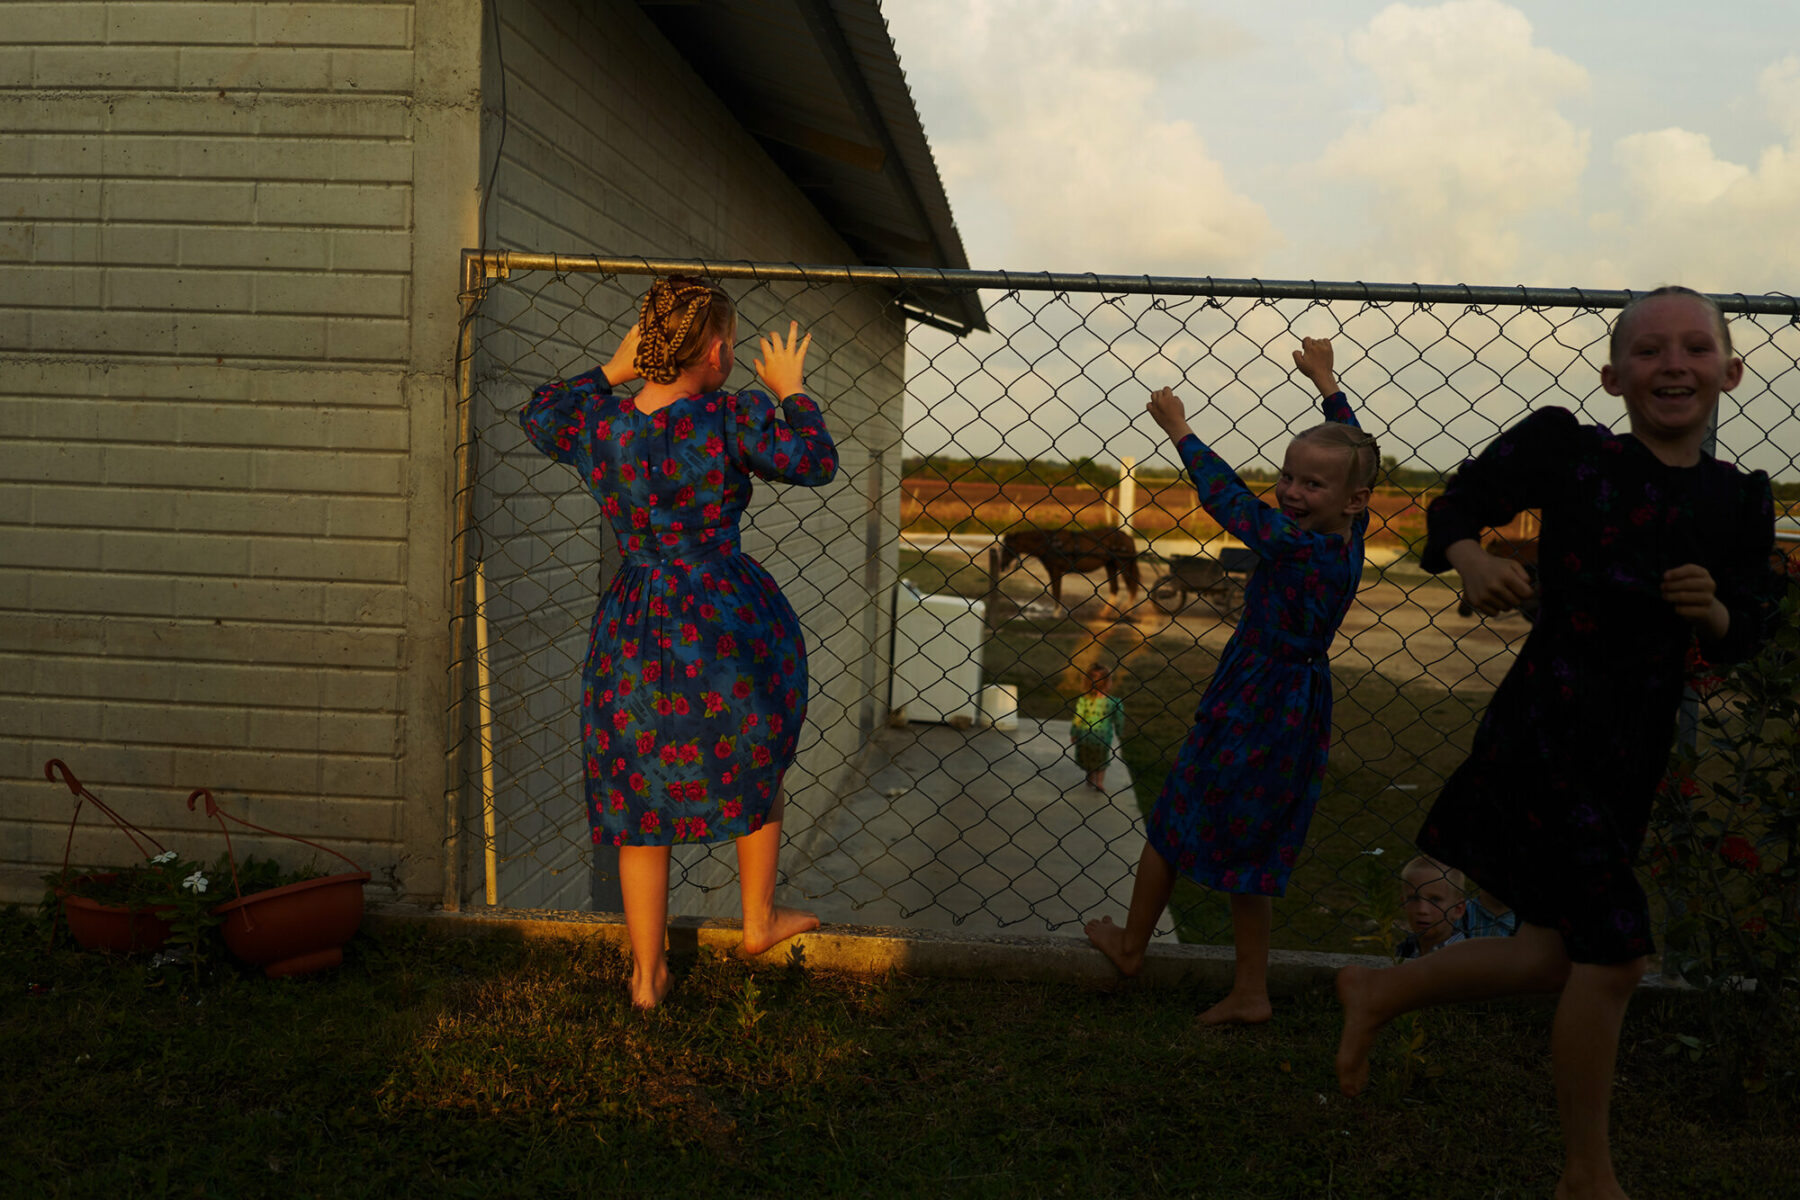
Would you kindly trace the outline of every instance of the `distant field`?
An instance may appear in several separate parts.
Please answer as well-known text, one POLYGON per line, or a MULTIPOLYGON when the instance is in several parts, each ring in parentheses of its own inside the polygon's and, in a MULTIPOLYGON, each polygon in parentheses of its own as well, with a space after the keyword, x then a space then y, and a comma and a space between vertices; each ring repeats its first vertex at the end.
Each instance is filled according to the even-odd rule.
MULTIPOLYGON (((901 517, 903 528, 1004 530, 1017 527, 1061 528, 1071 526, 1113 526, 1119 521, 1114 494, 1079 485, 1053 487, 1033 483, 949 482, 929 476, 904 480, 901 517)), ((1178 529, 1202 540, 1220 533, 1218 525, 1199 507, 1193 486, 1185 480, 1141 483, 1132 526, 1147 537, 1178 529)), ((1412 544, 1423 536, 1424 507, 1431 496, 1383 487, 1373 496, 1370 540, 1412 544)), ((1270 484, 1251 484, 1261 495, 1273 489, 1270 484)))

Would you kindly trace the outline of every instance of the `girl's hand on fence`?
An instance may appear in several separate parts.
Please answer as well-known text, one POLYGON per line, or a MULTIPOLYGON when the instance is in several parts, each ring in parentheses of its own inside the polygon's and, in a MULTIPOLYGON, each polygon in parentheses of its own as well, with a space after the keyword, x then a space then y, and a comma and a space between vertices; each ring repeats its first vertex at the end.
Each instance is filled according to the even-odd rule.
POLYGON ((1192 433, 1182 400, 1169 388, 1165 387, 1152 393, 1147 410, 1157 424, 1173 442, 1178 443, 1192 433))
POLYGON ((1716 582, 1705 567, 1697 564, 1687 564, 1670 569, 1664 574, 1661 583, 1661 596, 1677 613, 1712 639, 1723 637, 1729 626, 1730 613, 1716 597, 1716 582))
POLYGON ((811 335, 800 336, 797 321, 791 321, 785 345, 779 334, 763 334, 760 340, 760 354, 754 364, 757 375, 777 401, 804 391, 803 376, 805 359, 811 335))
POLYGON ((1339 390, 1334 371, 1334 354, 1330 339, 1302 338, 1302 348, 1293 352, 1293 358, 1297 369, 1314 382, 1322 397, 1328 398, 1339 390))
POLYGON ((602 368, 604 375, 611 385, 616 386, 636 379, 640 376, 634 363, 641 338, 641 326, 635 322, 627 332, 612 357, 602 368))
POLYGON ((1465 598, 1471 607, 1485 615, 1492 616, 1516 607, 1530 597, 1534 589, 1525 567, 1515 560, 1499 558, 1490 554, 1474 539, 1464 539, 1446 549, 1446 556, 1461 578, 1465 598))

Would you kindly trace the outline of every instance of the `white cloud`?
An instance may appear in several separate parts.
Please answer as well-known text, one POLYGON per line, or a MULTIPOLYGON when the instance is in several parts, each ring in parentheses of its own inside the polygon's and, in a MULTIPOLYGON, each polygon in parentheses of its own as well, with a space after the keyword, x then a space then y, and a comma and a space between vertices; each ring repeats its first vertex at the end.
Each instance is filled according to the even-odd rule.
POLYGON ((1788 143, 1763 147, 1752 166, 1720 158, 1709 136, 1678 127, 1633 134, 1617 140, 1611 157, 1620 174, 1624 215, 1610 248, 1609 263, 1616 277, 1604 283, 1638 287, 1674 281, 1707 290, 1754 291, 1793 291, 1800 274, 1800 245, 1786 234, 1800 219, 1800 57, 1790 56, 1761 71, 1757 89, 1774 124, 1788 134, 1788 143))
POLYGON ((912 0, 887 12, 974 265, 1025 269, 1230 275, 1253 272, 1261 254, 1278 241, 1263 207, 1234 188, 1193 123, 1171 117, 1157 102, 1157 75, 1188 70, 1243 46, 1247 36, 1231 23, 1189 15, 1184 7, 1138 0, 1013 0, 990 4, 912 0))
POLYGON ((1772 121, 1791 138, 1800 137, 1800 55, 1790 55, 1766 68, 1759 74, 1758 87, 1772 121))
POLYGON ((1613 157, 1622 174, 1622 181, 1629 194, 1637 197, 1644 217, 1654 222, 1714 203, 1751 174, 1746 167, 1716 159, 1708 136, 1677 128, 1630 135, 1617 142, 1613 157))
POLYGON ((1522 224, 1535 213, 1573 208, 1588 155, 1589 137, 1558 111, 1558 102, 1586 91, 1588 77, 1581 65, 1533 43, 1532 25, 1518 10, 1494 0, 1456 0, 1433 8, 1390 5, 1349 41, 1349 55, 1374 77, 1381 108, 1356 122, 1327 149, 1320 164, 1325 173, 1371 191, 1365 244, 1338 247, 1338 260, 1354 260, 1365 274, 1384 269, 1399 279, 1506 282, 1520 269, 1522 224))

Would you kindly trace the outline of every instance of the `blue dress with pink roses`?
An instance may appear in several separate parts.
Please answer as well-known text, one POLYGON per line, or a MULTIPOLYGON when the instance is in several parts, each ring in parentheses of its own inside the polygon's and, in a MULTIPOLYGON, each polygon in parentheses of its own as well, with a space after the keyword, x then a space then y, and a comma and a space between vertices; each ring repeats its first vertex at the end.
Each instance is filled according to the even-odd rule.
MULTIPOLYGON (((1200 503, 1223 528, 1257 552, 1260 562, 1247 585, 1243 612, 1196 713, 1195 721, 1146 823, 1149 844, 1182 875, 1215 889, 1238 894, 1283 895, 1321 792, 1329 742, 1333 696, 1327 652, 1361 581, 1367 513, 1358 514, 1347 537, 1311 532, 1253 495, 1229 466, 1191 434, 1177 448, 1198 490, 1200 503)), ((1356 425, 1349 403, 1340 391, 1323 403, 1329 420, 1356 425)))
POLYGON ((803 394, 789 395, 780 407, 762 392, 696 394, 646 415, 629 395, 615 394, 598 370, 538 387, 520 415, 527 436, 544 453, 575 468, 615 530, 624 560, 599 602, 582 673, 587 808, 594 839, 616 845, 661 845, 729 839, 761 829, 790 767, 807 706, 808 684, 804 637, 795 613, 765 568, 740 550, 738 523, 753 493, 753 476, 810 486, 827 484, 836 472, 835 447, 815 403, 803 394))

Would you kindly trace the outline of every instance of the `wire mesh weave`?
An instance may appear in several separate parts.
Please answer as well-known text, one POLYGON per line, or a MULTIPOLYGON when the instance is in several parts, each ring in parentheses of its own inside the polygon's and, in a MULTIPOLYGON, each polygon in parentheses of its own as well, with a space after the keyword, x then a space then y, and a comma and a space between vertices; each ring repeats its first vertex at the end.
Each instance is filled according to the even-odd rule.
MULTIPOLYGON (((1231 630, 1251 563, 1212 521, 1143 409, 1149 389, 1173 385, 1201 435, 1259 491, 1268 489, 1292 433, 1319 420, 1317 397, 1289 358, 1302 336, 1333 338, 1339 378, 1383 451, 1363 585, 1332 650, 1336 697, 1330 766, 1308 845, 1276 914, 1276 945, 1338 949, 1387 936, 1375 926, 1412 837, 1528 629, 1526 619, 1460 613, 1454 583, 1419 570, 1425 504, 1458 463, 1530 409, 1556 403, 1600 424, 1621 421, 1620 403, 1598 386, 1615 293, 810 268, 497 255, 469 304, 468 528, 459 531, 476 632, 454 653, 456 839, 470 857, 492 846, 491 895, 510 908, 616 908, 615 859, 591 843, 584 813, 578 679, 593 609, 618 553, 582 483, 524 442, 516 415, 534 386, 605 362, 630 324, 650 275, 678 270, 721 277, 740 306, 739 363, 755 359, 756 334, 796 320, 814 335, 806 378, 840 446, 840 477, 822 492, 762 487, 744 523, 744 547, 776 576, 806 627, 814 691, 799 760, 787 780, 783 893, 832 921, 1066 933, 1089 915, 1122 913, 1143 841, 1142 824, 1231 630), (1126 725, 1097 790, 1072 755, 1068 718, 1091 665, 1113 669, 1126 725), (1117 529, 1129 532, 1113 576, 1047 557, 1001 555, 1008 532, 1117 529), (986 329, 959 329, 945 311, 985 312, 986 329)), ((1793 297, 1724 298, 1746 378, 1720 408, 1716 453, 1776 478, 1778 513, 1793 510, 1800 342, 1793 297)), ((677 847, 672 912, 733 916, 735 870, 729 846, 677 847)), ((1229 941, 1224 899, 1184 885, 1159 936, 1229 941)), ((1524 544, 1535 535, 1528 513, 1497 535, 1524 544)))

